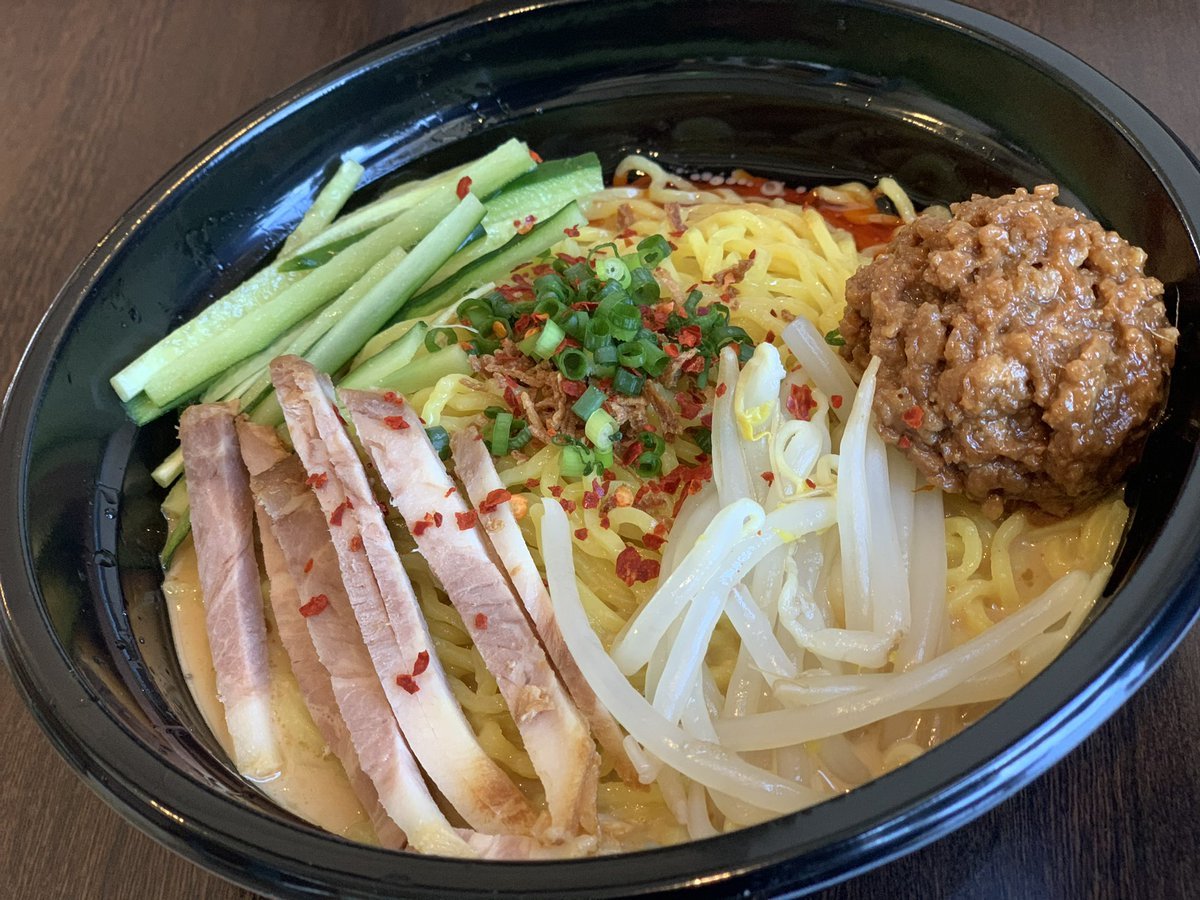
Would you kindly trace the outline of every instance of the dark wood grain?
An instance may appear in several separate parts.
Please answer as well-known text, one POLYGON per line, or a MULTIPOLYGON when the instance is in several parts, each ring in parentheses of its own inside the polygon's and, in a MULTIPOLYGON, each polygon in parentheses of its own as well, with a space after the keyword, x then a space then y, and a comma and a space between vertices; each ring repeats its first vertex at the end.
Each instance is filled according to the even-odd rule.
MULTIPOLYGON (((0 384, 7 384, 27 338, 72 267, 125 208, 182 155, 240 113, 310 72, 380 37, 470 5, 469 0, 272 0, 177 3, 168 0, 8 0, 0 36, 0 255, 7 265, 0 298, 5 340, 0 345, 0 384)), ((951 837, 826 893, 835 898, 1194 897, 1200 889, 1200 637, 1194 631, 1142 691, 1078 750, 1027 789, 951 837)), ((17 898, 244 898, 250 896, 172 855, 125 823, 90 792, 54 753, 4 675, 0 675, 0 876, 0 895, 17 898)), ((1194 0, 975 0, 974 5, 1033 30, 1077 54, 1141 99, 1193 148, 1200 148, 1200 30, 1194 0)))

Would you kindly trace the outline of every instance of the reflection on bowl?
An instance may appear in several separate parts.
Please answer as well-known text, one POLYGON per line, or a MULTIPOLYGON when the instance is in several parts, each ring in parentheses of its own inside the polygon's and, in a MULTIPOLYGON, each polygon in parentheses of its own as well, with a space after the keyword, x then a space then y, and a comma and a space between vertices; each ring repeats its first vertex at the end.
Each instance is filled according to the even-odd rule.
POLYGON ((4 649, 19 684, 56 746, 115 806, 167 845, 241 883, 278 892, 393 890, 402 883, 410 896, 467 895, 482 885, 515 895, 583 888, 596 895, 659 887, 775 890, 817 885, 921 845, 997 803, 1071 749, 1144 680, 1196 616, 1197 486, 1192 478, 1197 393, 1190 311, 1200 290, 1196 249, 1200 171, 1169 133, 1127 96, 1063 52, 1008 25, 944 2, 923 13, 890 4, 719 0, 683 12, 660 0, 598 4, 575 0, 506 11, 488 7, 392 41, 316 76, 231 127, 149 191, 75 274, 36 336, 8 397, 0 443, 19 462, 0 490, 12 528, 0 540, 0 566, 5 592, 4 649), (972 729, 894 774, 810 811, 705 842, 623 857, 516 867, 389 854, 326 836, 282 813, 235 775, 192 704, 170 642, 156 559, 163 534, 149 468, 170 448, 171 425, 133 429, 107 386, 107 375, 264 259, 324 178, 329 161, 352 152, 383 185, 385 173, 427 174, 460 162, 515 134, 551 156, 596 149, 608 169, 627 151, 653 152, 666 166, 721 170, 737 165, 800 183, 893 174, 923 203, 1053 181, 1067 188, 1066 197, 1147 250, 1171 307, 1179 303, 1182 344, 1166 417, 1129 489, 1134 516, 1108 596, 1088 628, 1043 676, 972 729), (562 48, 545 56, 512 53, 514 46, 562 48))

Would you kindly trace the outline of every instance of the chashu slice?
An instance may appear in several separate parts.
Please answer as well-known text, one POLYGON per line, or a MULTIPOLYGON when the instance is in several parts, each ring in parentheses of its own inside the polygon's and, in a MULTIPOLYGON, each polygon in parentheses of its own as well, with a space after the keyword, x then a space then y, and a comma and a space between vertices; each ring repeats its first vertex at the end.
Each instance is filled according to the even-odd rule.
POLYGON ((431 811, 449 833, 450 827, 428 794, 422 777, 405 745, 397 759, 396 744, 403 744, 352 615, 337 573, 336 559, 317 500, 306 487, 303 466, 280 442, 273 428, 239 419, 236 424, 242 458, 250 475, 264 563, 270 586, 269 597, 279 636, 310 713, 329 749, 341 762, 352 787, 371 820, 382 847, 403 850, 407 839, 397 820, 420 828, 431 811), (363 727, 377 728, 376 721, 384 717, 391 722, 395 737, 363 741, 363 727), (306 617, 300 609, 314 596, 325 596, 334 607, 306 617), (348 723, 356 723, 372 773, 365 771, 348 723), (400 818, 388 814, 376 786, 376 779, 390 789, 388 800, 400 818), (330 671, 340 674, 342 707, 330 671), (365 683, 367 697, 350 694, 360 681, 365 683), (426 793, 427 803, 409 799, 414 789, 426 793), (323 663, 314 642, 319 640, 332 667, 323 663), (321 571, 313 572, 320 557, 321 571))
POLYGON ((404 737, 420 765, 451 804, 474 829, 491 833, 528 833, 536 816, 517 786, 483 750, 452 693, 417 600, 370 487, 366 474, 332 401, 332 387, 327 377, 296 356, 280 357, 271 363, 271 374, 293 442, 307 472, 327 522, 347 595, 379 680, 404 737))
POLYGON ((261 581, 255 552, 253 513, 248 477, 239 452, 234 422, 235 404, 207 404, 190 406, 182 413, 179 432, 191 505, 191 519, 208 634, 218 690, 233 743, 235 765, 241 774, 254 779, 266 779, 279 771, 281 757, 274 732, 261 581))
POLYGON ((506 577, 490 555, 486 541, 474 523, 474 514, 463 500, 429 440, 415 411, 399 395, 346 390, 340 393, 359 436, 422 553, 460 615, 488 670, 492 673, 521 734, 532 763, 544 787, 551 820, 550 840, 563 840, 581 832, 595 832, 599 760, 587 726, 550 665, 527 620, 506 577))
POLYGON ((490 493, 504 488, 491 455, 476 429, 472 427, 454 433, 451 443, 455 471, 467 492, 470 502, 476 507, 483 529, 526 609, 550 659, 601 747, 607 752, 619 776, 628 784, 641 786, 638 775, 625 750, 623 731, 592 690, 566 646, 556 622, 550 597, 509 504, 490 505, 485 502, 490 493))

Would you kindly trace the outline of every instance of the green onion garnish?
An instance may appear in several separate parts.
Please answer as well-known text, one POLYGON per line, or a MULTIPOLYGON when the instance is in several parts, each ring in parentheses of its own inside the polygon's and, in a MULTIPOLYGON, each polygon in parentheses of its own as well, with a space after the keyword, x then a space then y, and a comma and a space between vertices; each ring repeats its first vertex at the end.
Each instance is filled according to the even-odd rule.
POLYGON ((834 346, 844 346, 846 342, 839 329, 835 328, 825 334, 824 338, 827 344, 834 346))
POLYGON ((586 421, 595 411, 601 407, 606 398, 605 393, 595 386, 589 386, 573 405, 572 410, 582 419, 586 421))
POLYGON ((644 364, 646 357, 645 347, 642 341, 631 341, 620 345, 618 349, 618 362, 623 366, 630 368, 638 368, 644 364))
POLYGON ((657 281, 649 269, 639 267, 632 270, 628 291, 636 303, 643 305, 656 303, 660 296, 660 288, 657 281))
POLYGON ((615 281, 623 287, 628 287, 631 281, 631 275, 629 267, 618 257, 603 259, 597 267, 597 274, 607 280, 615 281))
POLYGON ((583 381, 590 373, 591 365, 586 353, 578 348, 570 347, 565 349, 553 359, 559 370, 569 381, 583 381))
POLYGON ((618 368, 613 378, 613 389, 617 392, 627 396, 638 396, 642 393, 645 377, 626 368, 618 368))
POLYGON ((585 435, 598 450, 611 449, 614 437, 618 433, 616 420, 604 409, 598 407, 587 419, 585 425, 585 435))
POLYGON ((430 329, 424 337, 424 344, 425 348, 429 353, 433 353, 457 343, 458 338, 455 332, 452 328, 442 327, 430 329))
POLYGON ((640 477, 645 478, 651 478, 656 476, 662 472, 662 458, 660 454, 647 451, 640 454, 637 459, 635 465, 635 470, 640 477))
POLYGON ((586 448, 578 445, 567 445, 562 448, 560 458, 560 468, 561 474, 567 477, 580 477, 587 473, 592 468, 592 452, 586 448))
POLYGON ((547 320, 534 345, 531 354, 545 360, 550 357, 560 344, 565 336, 563 328, 552 320, 547 320))
POLYGON ((658 265, 670 255, 671 249, 669 242, 661 234, 654 234, 642 239, 636 246, 637 254, 642 266, 652 269, 658 265))
POLYGON ((502 456, 508 453, 511 436, 511 429, 513 422, 513 415, 506 410, 497 414, 492 430, 490 445, 490 450, 493 456, 502 456))

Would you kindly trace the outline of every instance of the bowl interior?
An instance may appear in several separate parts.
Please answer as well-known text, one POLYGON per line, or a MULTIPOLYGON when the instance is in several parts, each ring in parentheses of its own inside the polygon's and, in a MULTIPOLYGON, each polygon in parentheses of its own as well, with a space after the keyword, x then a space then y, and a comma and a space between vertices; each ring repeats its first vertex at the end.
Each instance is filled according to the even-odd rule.
MULTIPOLYGON (((978 777, 980 766, 1060 708, 1128 648, 1118 629, 1143 630, 1173 602, 1182 575, 1171 572, 1158 601, 1124 599, 1149 554, 1180 550, 1162 536, 1172 510, 1195 505, 1185 493, 1193 460, 1198 406, 1195 311, 1200 295, 1192 213, 1181 210, 1178 182, 1150 156, 1179 150, 1164 133, 1134 133, 1094 96, 1112 88, 1061 53, 1054 61, 1087 82, 1092 101, 1044 61, 1050 46, 947 3, 923 14, 878 4, 719 0, 682 9, 652 0, 617 3, 559 3, 503 16, 493 6, 370 52, 272 102, 202 151, 147 196, 69 283, 17 376, 3 437, 22 462, 7 501, 23 526, 3 555, 5 595, 15 603, 5 647, 48 730, 74 763, 119 784, 145 770, 142 787, 122 787, 125 808, 157 795, 189 824, 129 813, 171 844, 248 883, 319 884, 340 881, 364 890, 378 878, 404 877, 413 889, 470 887, 467 875, 342 844, 290 819, 237 777, 199 718, 174 657, 156 563, 164 532, 149 471, 171 447, 174 425, 163 421, 140 431, 127 424, 107 377, 166 331, 262 264, 341 155, 361 160, 378 186, 444 169, 516 135, 548 157, 596 150, 608 170, 626 153, 642 152, 684 172, 741 168, 803 184, 893 175, 923 204, 1057 181, 1067 198, 1145 249, 1183 332, 1168 414, 1128 487, 1136 511, 1100 621, 1113 621, 1110 630, 1088 629, 1076 646, 1096 637, 1088 653, 1055 664, 1059 679, 1026 704, 1026 693, 922 761, 840 800, 742 835, 629 859, 530 868, 524 876, 496 875, 498 889, 532 890, 590 880, 598 892, 636 883, 681 884, 698 874, 747 865, 761 884, 810 884, 867 864, 864 828, 890 822, 900 830, 876 847, 878 858, 936 835, 954 816, 908 818, 946 786, 978 777), (62 697, 84 696, 91 718, 73 718, 62 697), (949 16, 997 33, 986 37, 945 21, 949 16), (562 53, 515 53, 519 46, 568 48, 562 53), (758 867, 806 853, 765 875, 758 867), (1015 39, 1037 52, 1027 57, 1007 43, 1015 39), (312 874, 305 861, 335 873, 312 874)), ((1145 115, 1117 93, 1123 115, 1145 115)))

